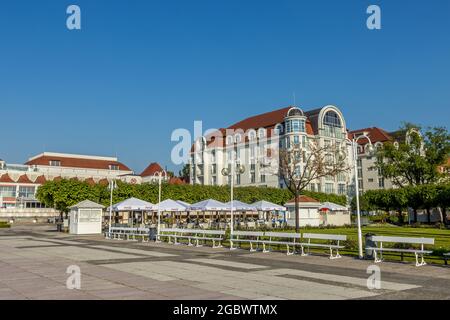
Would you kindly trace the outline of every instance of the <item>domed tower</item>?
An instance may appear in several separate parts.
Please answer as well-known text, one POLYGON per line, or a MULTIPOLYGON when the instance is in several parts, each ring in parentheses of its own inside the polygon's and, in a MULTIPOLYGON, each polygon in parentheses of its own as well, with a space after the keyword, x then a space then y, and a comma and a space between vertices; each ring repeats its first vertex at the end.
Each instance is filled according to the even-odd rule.
POLYGON ((307 118, 301 109, 297 107, 292 107, 287 113, 284 119, 284 127, 282 131, 283 135, 282 143, 282 147, 289 149, 295 146, 295 147, 306 148, 306 135, 307 137, 306 128, 306 122, 307 118))

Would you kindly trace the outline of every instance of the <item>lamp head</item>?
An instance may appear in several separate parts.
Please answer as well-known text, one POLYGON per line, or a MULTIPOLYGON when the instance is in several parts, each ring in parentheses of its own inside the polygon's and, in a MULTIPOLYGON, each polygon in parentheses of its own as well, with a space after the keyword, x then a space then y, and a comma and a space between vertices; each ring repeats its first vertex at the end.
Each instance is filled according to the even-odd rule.
POLYGON ((228 176, 229 175, 229 171, 228 168, 223 168, 221 172, 223 176, 228 176))

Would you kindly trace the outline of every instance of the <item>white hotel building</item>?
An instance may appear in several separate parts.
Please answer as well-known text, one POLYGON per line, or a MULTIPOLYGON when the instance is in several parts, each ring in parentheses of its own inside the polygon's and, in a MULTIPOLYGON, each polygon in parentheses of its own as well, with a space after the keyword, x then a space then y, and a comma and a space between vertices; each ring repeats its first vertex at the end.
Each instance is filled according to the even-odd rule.
POLYGON ((134 175, 133 171, 113 157, 107 157, 54 153, 45 152, 31 158, 24 164, 9 164, 0 159, 0 217, 2 212, 11 209, 42 209, 44 206, 37 201, 35 195, 38 187, 47 181, 63 179, 76 179, 94 184, 99 183, 107 184, 112 179, 119 179, 126 182, 133 183, 141 183, 141 177, 134 175))
MULTIPOLYGON (((245 172, 241 174, 236 173, 234 177, 235 186, 284 187, 284 182, 278 177, 278 160, 274 158, 273 150, 278 150, 278 146, 282 148, 289 147, 293 144, 300 145, 304 152, 308 152, 309 141, 316 141, 322 146, 333 142, 347 150, 347 158, 349 164, 353 163, 345 120, 340 110, 331 104, 320 108, 305 112, 296 107, 289 107, 258 115, 245 119, 225 129, 219 129, 215 133, 202 138, 195 142, 190 155, 190 178, 191 184, 213 185, 225 185, 230 183, 231 177, 222 175, 222 169, 228 167, 234 153, 236 162, 245 166, 245 172)), ((349 172, 335 177, 323 178, 310 184, 308 190, 347 195, 350 187, 353 183, 353 173, 349 172)))

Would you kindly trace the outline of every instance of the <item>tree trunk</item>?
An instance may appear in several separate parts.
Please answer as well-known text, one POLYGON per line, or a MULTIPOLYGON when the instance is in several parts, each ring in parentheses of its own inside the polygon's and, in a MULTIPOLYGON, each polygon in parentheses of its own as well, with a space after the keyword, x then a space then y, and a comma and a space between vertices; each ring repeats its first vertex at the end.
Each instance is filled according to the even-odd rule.
POLYGON ((300 229, 299 222, 299 215, 300 217, 299 208, 299 193, 300 192, 296 191, 295 196, 295 223, 296 233, 299 233, 300 229))
POLYGON ((403 213, 401 209, 398 209, 398 218, 399 224, 403 225, 404 224, 404 220, 403 213))
POLYGON ((442 222, 446 225, 448 225, 447 212, 445 207, 443 207, 442 209, 441 207, 442 217, 442 222))
POLYGON ((430 208, 426 208, 427 216, 427 220, 428 224, 431 224, 431 212, 430 208))
POLYGON ((414 223, 417 223, 417 217, 418 219, 417 214, 417 209, 415 208, 413 208, 414 218, 414 223))

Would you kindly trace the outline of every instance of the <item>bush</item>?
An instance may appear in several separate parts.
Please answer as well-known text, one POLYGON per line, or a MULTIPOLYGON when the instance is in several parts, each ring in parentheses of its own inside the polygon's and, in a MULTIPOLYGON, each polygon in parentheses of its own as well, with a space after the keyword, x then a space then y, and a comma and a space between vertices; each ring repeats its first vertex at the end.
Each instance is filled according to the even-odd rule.
POLYGON ((6 222, 2 221, 0 221, 0 228, 10 228, 10 224, 6 222))

